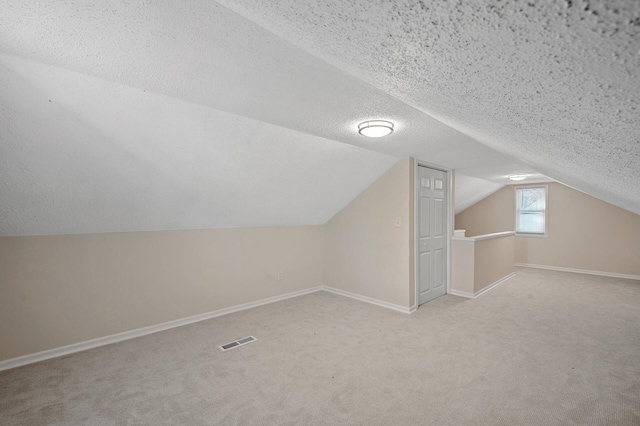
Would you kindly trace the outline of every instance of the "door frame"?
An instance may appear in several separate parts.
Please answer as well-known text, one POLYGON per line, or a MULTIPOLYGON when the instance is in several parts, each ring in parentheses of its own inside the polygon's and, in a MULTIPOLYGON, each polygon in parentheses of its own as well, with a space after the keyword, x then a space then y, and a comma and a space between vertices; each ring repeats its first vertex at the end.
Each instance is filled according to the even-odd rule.
POLYGON ((414 171, 413 184, 414 188, 413 201, 414 206, 413 217, 413 238, 414 242, 413 247, 413 260, 414 268, 413 272, 414 278, 413 282, 414 290, 414 304, 410 309, 413 313, 419 306, 419 281, 418 271, 419 255, 419 251, 418 247, 419 239, 418 233, 419 207, 419 190, 418 167, 422 166, 446 173, 447 197, 447 201, 446 205, 448 210, 446 216, 447 243, 446 252, 446 270, 447 274, 446 281, 446 294, 451 294, 451 237, 453 233, 454 218, 453 181, 454 170, 417 159, 414 160, 414 171))

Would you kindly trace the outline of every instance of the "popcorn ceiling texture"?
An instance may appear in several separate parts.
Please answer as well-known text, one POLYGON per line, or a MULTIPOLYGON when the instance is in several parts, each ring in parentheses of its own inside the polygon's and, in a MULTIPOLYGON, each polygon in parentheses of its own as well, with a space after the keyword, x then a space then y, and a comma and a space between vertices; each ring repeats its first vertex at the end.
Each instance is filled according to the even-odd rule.
POLYGON ((506 1, 446 1, 303 1, 255 2, 248 0, 219 0, 225 5, 297 45, 503 153, 522 160, 541 173, 634 212, 640 213, 640 3, 634 0, 595 1, 575 0, 542 2, 506 1))
POLYGON ((638 118, 640 4, 634 1, 593 4, 581 1, 543 3, 503 2, 339 2, 206 0, 81 3, 70 1, 0 1, 0 235, 323 224, 403 155, 456 169, 469 176, 503 184, 508 173, 530 173, 544 180, 545 175, 640 214, 640 158, 638 118), (360 120, 382 117, 396 121, 397 131, 389 137, 373 141, 358 136, 353 129, 360 120))
POLYGON ((277 226, 322 224, 398 160, 394 157, 327 140, 183 101, 43 65, 36 66, 25 61, 0 56, 0 79, 8 84, 0 85, 0 97, 13 108, 2 109, 2 115, 10 119, 0 122, 0 226, 2 235, 65 234, 96 232, 277 226))
POLYGON ((456 173, 455 178, 454 207, 455 205, 454 214, 458 214, 485 198, 504 187, 504 185, 497 184, 497 183, 464 175, 460 173, 456 173))

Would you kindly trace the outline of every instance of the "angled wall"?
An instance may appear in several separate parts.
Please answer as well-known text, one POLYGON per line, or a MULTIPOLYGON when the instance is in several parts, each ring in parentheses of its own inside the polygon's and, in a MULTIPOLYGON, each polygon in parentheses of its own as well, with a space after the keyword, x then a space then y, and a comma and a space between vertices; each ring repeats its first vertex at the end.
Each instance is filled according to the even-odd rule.
POLYGON ((466 236, 474 236, 514 230, 514 214, 513 210, 514 200, 514 192, 512 186, 505 186, 472 206, 455 215, 455 229, 466 229, 466 236))
POLYGON ((324 277, 325 285, 342 291, 359 295, 408 309, 413 305, 413 248, 412 230, 413 226, 413 159, 403 158, 329 221, 325 225, 324 250, 324 277), (396 218, 400 218, 400 226, 396 227, 396 218))
POLYGON ((399 161, 323 226, 255 228, 7 237, 0 237, 0 362, 141 329, 267 299, 327 286, 334 290, 405 311, 414 305, 413 238, 413 159, 405 158, 399 161))
POLYGON ((15 237, 0 237, 0 361, 158 324, 322 285, 322 226, 228 229, 212 230, 145 232, 15 237), (282 280, 277 279, 282 270, 282 280))
MULTIPOLYGON (((601 272, 636 276, 640 276, 640 216, 558 183, 550 183, 548 197, 548 237, 536 237, 516 236, 515 253, 517 263, 601 272)), ((514 184, 502 189, 456 216, 456 228, 467 230, 467 236, 471 236, 510 230, 514 229, 514 184)))

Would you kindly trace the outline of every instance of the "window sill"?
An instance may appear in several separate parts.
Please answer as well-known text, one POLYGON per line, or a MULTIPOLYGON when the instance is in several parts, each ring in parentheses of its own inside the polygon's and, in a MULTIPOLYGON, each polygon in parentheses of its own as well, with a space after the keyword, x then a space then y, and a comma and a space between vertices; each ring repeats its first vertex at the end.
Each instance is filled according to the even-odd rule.
POLYGON ((540 234, 522 233, 515 233, 515 236, 518 237, 524 237, 543 238, 547 238, 550 236, 547 234, 540 234))

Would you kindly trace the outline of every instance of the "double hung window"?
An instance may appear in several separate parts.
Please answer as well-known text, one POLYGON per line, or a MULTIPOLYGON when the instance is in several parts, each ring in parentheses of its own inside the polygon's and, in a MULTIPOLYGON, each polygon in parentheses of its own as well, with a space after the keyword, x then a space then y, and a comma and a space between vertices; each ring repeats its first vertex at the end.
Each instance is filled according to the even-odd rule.
POLYGON ((516 187, 515 192, 515 230, 517 234, 526 235, 547 235, 547 186, 542 186, 516 187))

